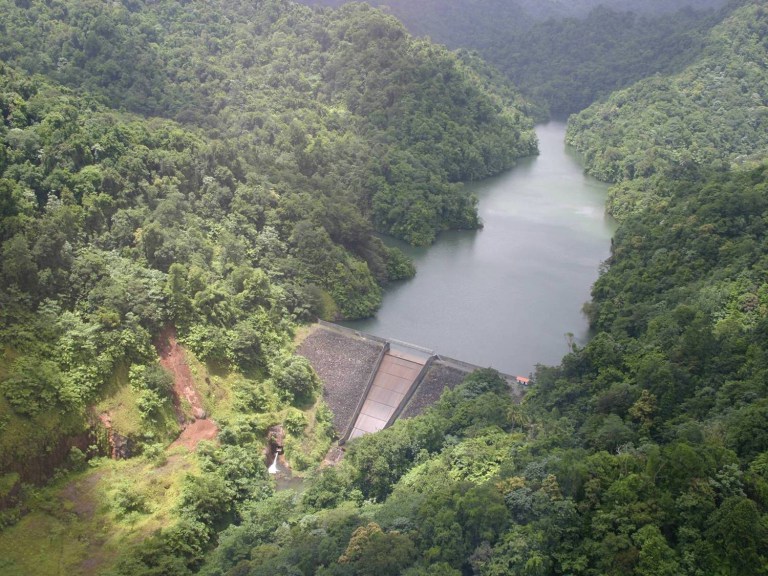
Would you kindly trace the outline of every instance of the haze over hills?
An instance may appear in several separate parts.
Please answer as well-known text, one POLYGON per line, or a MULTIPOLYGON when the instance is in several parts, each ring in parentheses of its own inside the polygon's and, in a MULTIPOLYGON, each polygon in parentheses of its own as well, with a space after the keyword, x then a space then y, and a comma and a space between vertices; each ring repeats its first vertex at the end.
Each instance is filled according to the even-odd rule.
POLYGON ((692 8, 702 10, 721 7, 728 3, 728 0, 575 0, 571 1, 561 0, 516 0, 516 4, 536 19, 545 19, 563 17, 581 17, 600 6, 617 11, 630 12, 653 15, 674 13, 684 8, 692 8))
MULTIPOLYGON (((501 22, 509 22, 515 17, 523 22, 535 20, 558 19, 568 17, 583 17, 597 7, 603 7, 618 11, 646 14, 666 14, 676 12, 684 8, 692 8, 703 10, 719 8, 727 4, 729 0, 528 0, 426 0, 422 2, 408 2, 404 0, 373 0, 366 3, 387 9, 400 18, 409 26, 421 27, 426 30, 427 26, 417 23, 416 17, 430 15, 438 21, 448 22, 450 18, 463 14, 467 15, 461 20, 481 19, 491 21, 489 17, 495 14, 501 22)), ((352 0, 307 0, 302 3, 327 6, 340 6, 352 0)), ((472 41, 471 32, 465 35, 464 41, 472 41)))
POLYGON ((664 187, 667 179, 706 170, 722 171, 762 161, 768 156, 768 74, 765 63, 768 58, 768 12, 763 6, 753 5, 738 10, 710 32, 700 58, 681 73, 668 77, 652 77, 613 94, 604 103, 597 103, 570 119, 568 141, 584 154, 587 170, 607 182, 624 182, 612 189, 609 208, 614 215, 621 217, 644 206, 659 203, 658 195, 665 196, 664 187))
MULTIPOLYGON (((654 12, 681 8, 678 2, 630 3, 651 13, 632 16, 584 2, 454 2, 454 37, 514 51, 529 95, 551 110, 587 109, 572 118, 568 138, 581 150, 590 171, 617 184, 610 206, 622 220, 586 310, 595 336, 584 346, 573 345, 558 366, 538 366, 525 402, 514 404, 504 381, 492 370, 479 370, 423 414, 349 443, 343 461, 320 467, 333 440, 332 421, 309 363, 294 353, 294 336, 313 318, 371 314, 386 282, 414 274, 409 260, 374 236, 374 229, 427 245, 442 229, 477 226, 475 202, 457 183, 499 172, 536 149, 528 103, 475 55, 454 52, 411 36, 393 17, 361 4, 317 11, 285 1, 127 0, 123 2, 0 0, 0 574, 210 575, 543 576, 751 576, 768 573, 768 165, 766 161, 768 14, 763 0, 736 2, 720 13, 677 12, 658 18, 654 12), (267 474, 263 452, 277 423, 282 424, 287 462, 306 479, 301 491, 277 490, 267 474), (541 38, 500 42, 508 21, 527 22, 564 12, 580 16, 525 24, 541 38), (177 435, 204 419, 216 435, 213 443, 177 435), (584 65, 585 75, 573 79, 574 61, 584 65), (534 72, 547 61, 548 78, 534 72)), ((412 2, 410 9, 432 10, 437 4, 412 2)))
MULTIPOLYGON (((549 113, 561 116, 578 111, 615 90, 656 73, 668 74, 679 71, 695 60, 703 47, 708 29, 723 17, 715 11, 727 5, 724 1, 702 2, 626 2, 622 1, 606 2, 501 2, 494 0, 466 2, 454 0, 446 2, 370 2, 384 7, 404 22, 413 33, 430 37, 451 47, 474 49, 505 74, 525 95, 544 108, 543 117, 549 113)), ((739 2, 731 2, 726 9, 733 9, 739 2)), ((317 0, 306 0, 310 4, 318 4, 317 0)), ((336 0, 331 5, 343 5, 336 0)))

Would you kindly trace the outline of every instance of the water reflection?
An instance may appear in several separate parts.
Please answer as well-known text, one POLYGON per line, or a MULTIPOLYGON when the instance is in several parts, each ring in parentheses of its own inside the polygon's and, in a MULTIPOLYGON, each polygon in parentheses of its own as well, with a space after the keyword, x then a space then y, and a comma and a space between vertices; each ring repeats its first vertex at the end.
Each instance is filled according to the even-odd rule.
POLYGON ((571 333, 582 343, 587 339, 587 324, 581 313, 601 263, 608 255, 614 224, 604 214, 606 186, 584 175, 577 156, 563 145, 565 125, 558 121, 537 127, 541 155, 521 161, 512 171, 470 186, 479 197, 484 229, 477 231, 454 231, 443 234, 434 246, 421 250, 399 244, 416 261, 417 277, 389 288, 377 317, 347 325, 382 336, 412 342, 446 355, 515 374, 528 374, 536 363, 557 364, 568 349, 566 334, 571 333))

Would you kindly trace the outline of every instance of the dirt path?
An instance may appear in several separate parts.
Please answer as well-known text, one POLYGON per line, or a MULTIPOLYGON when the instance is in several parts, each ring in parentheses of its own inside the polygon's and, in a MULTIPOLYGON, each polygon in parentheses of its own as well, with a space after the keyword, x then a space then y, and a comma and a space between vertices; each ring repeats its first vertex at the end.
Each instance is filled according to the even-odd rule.
POLYGON ((172 374, 174 382, 174 392, 176 412, 184 429, 179 437, 170 447, 184 446, 193 451, 200 440, 211 440, 215 438, 218 432, 216 424, 207 418, 200 395, 195 386, 193 377, 185 357, 183 348, 177 342, 175 328, 167 327, 161 333, 155 345, 159 355, 161 365, 172 374), (188 421, 182 408, 183 400, 189 404, 192 416, 192 422, 188 421))

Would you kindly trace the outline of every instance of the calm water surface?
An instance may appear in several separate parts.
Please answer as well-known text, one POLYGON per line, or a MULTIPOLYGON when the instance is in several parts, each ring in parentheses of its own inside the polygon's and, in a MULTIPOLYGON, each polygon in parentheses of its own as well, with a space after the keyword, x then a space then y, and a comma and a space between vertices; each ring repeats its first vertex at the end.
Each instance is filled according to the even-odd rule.
POLYGON ((589 297, 591 286, 597 277, 600 263, 608 257, 614 223, 603 214, 607 186, 585 175, 577 155, 564 146, 565 123, 552 122, 537 127, 540 155, 523 161, 503 175, 469 186, 480 198, 479 210, 485 226, 482 230, 443 233, 432 247, 420 249, 397 243, 415 262, 418 276, 387 289, 381 309, 375 318, 345 324, 373 334, 417 344, 441 354, 522 376, 532 372, 536 364, 557 364, 568 350, 567 333, 572 333, 579 344, 586 342, 588 325, 580 310, 589 297))

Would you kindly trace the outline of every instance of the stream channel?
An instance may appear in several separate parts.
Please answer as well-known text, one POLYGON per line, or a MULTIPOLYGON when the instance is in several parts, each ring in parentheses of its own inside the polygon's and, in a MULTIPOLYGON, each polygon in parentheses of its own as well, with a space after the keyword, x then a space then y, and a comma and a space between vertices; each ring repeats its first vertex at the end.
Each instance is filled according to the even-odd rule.
POLYGON ((581 346, 588 340, 588 324, 580 309, 589 300, 591 286, 598 276, 599 266, 609 255, 611 238, 616 224, 604 213, 607 185, 585 175, 578 154, 564 145, 565 123, 555 121, 536 126, 540 155, 521 160, 517 166, 499 176, 466 186, 477 195, 484 228, 476 231, 453 231, 442 233, 434 245, 419 249, 389 239, 413 259, 418 273, 413 279, 388 286, 376 317, 344 324, 355 329, 425 347, 437 353, 482 366, 490 366, 512 375, 529 375, 537 364, 557 365, 568 350, 569 334, 581 346))

